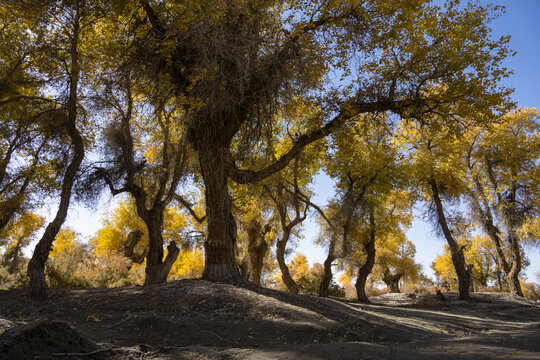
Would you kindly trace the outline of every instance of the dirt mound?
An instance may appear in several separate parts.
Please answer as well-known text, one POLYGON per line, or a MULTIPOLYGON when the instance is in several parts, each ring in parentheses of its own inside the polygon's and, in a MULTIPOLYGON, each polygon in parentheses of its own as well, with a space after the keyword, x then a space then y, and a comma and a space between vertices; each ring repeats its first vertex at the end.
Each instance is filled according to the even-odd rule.
POLYGON ((472 301, 458 301, 457 294, 445 293, 446 300, 440 302, 434 294, 389 294, 372 298, 372 305, 332 298, 322 298, 312 295, 299 295, 251 286, 243 287, 197 280, 182 280, 156 286, 52 291, 48 300, 34 300, 23 291, 0 291, 0 317, 7 319, 6 328, 21 320, 30 323, 39 319, 65 322, 63 329, 47 328, 41 334, 25 335, 7 345, 5 335, 16 331, 10 328, 1 338, 1 351, 18 346, 18 353, 6 355, 10 359, 25 358, 24 349, 30 348, 43 358, 56 354, 60 358, 68 358, 65 354, 84 359, 254 359, 354 359, 361 358, 384 359, 539 359, 540 344, 537 340, 540 327, 540 307, 523 300, 497 294, 472 294, 472 301))
POLYGON ((98 346, 63 321, 42 321, 37 323, 23 325, 12 327, 0 335, 0 359, 53 359, 61 356, 65 359, 72 358, 76 358, 75 353, 90 353, 98 350, 98 346))

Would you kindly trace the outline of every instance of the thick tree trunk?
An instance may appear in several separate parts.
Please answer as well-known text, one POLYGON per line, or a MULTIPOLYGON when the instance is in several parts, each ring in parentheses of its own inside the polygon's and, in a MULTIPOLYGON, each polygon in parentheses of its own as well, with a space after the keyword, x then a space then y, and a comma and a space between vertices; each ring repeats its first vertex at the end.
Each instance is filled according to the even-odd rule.
POLYGON ((148 230, 149 246, 145 271, 146 275, 144 285, 145 286, 160 284, 166 282, 169 273, 172 266, 178 257, 179 253, 179 250, 174 241, 169 244, 167 257, 163 261, 163 239, 162 235, 163 221, 163 209, 159 209, 148 213, 143 219, 145 222, 148 230))
POLYGON ((264 259, 269 247, 265 239, 265 235, 270 229, 270 225, 265 225, 264 230, 262 225, 257 219, 253 219, 249 222, 247 230, 248 236, 247 253, 241 264, 242 275, 248 280, 260 287, 261 281, 262 269, 264 265, 264 259))
POLYGON ((290 232, 289 234, 286 230, 281 239, 277 242, 276 249, 276 256, 280 270, 282 274, 282 279, 286 286, 289 292, 298 293, 298 286, 292 278, 289 270, 284 258, 285 251, 286 245, 290 236, 290 232))
POLYGON ((319 288, 319 296, 322 297, 328 297, 329 295, 329 288, 331 281, 333 277, 332 270, 332 263, 335 259, 335 257, 329 254, 326 259, 324 263, 324 271, 322 279, 319 288))
POLYGON ((388 269, 384 274, 383 281, 387 286, 390 293, 400 293, 399 284, 399 282, 402 276, 401 272, 394 275, 393 274, 392 275, 388 269))
POLYGON ((499 267, 497 267, 496 272, 497 282, 499 290, 499 292, 503 292, 503 284, 502 273, 499 267))
POLYGON ((228 179, 222 154, 210 144, 206 144, 210 149, 199 149, 199 162, 205 186, 205 190, 207 225, 207 238, 204 244, 205 248, 205 268, 203 274, 203 279, 216 282, 241 283, 245 281, 241 275, 235 258, 237 229, 235 220, 232 214, 232 202, 229 194, 228 179))
POLYGON ((265 240, 263 235, 257 241, 252 243, 248 246, 248 250, 250 275, 247 279, 260 287, 261 282, 261 278, 262 270, 264 263, 264 258, 268 250, 268 245, 265 240))
POLYGON ((365 286, 367 281, 368 276, 371 274, 375 261, 376 252, 375 247, 375 238, 376 232, 375 227, 374 214, 371 210, 370 217, 370 221, 371 225, 370 236, 367 242, 364 246, 366 253, 366 260, 364 264, 359 268, 357 279, 355 285, 356 290, 358 299, 359 302, 366 303, 370 302, 365 290, 365 286))
MULTIPOLYGON (((485 162, 489 178, 493 186, 493 189, 497 192, 499 216, 503 219, 507 229, 508 235, 507 241, 510 248, 510 254, 511 264, 507 263, 503 270, 511 293, 523 297, 523 294, 519 280, 519 275, 522 266, 522 262, 518 235, 515 230, 522 225, 524 217, 516 208, 516 187, 512 187, 511 191, 506 195, 502 195, 499 191, 498 186, 492 165, 492 162, 486 155, 485 162)), ((502 254, 502 250, 497 249, 498 255, 502 254)))
POLYGON ((510 270, 507 275, 507 279, 511 293, 522 297, 524 297, 519 279, 519 275, 522 268, 521 254, 520 252, 519 241, 517 235, 511 231, 508 240, 510 247, 511 261, 512 259, 510 270))
POLYGON ((175 242, 173 240, 167 247, 168 252, 166 257, 164 261, 159 264, 150 266, 149 267, 147 263, 146 272, 146 276, 144 286, 156 285, 157 284, 165 283, 172 267, 174 263, 177 259, 180 251, 175 242))
POLYGON ((462 249, 455 240, 448 226, 443 209, 442 201, 441 201, 439 188, 435 180, 431 179, 428 181, 432 191, 434 204, 436 208, 437 219, 444 235, 450 248, 452 261, 458 277, 458 282, 459 300, 470 300, 469 287, 470 276, 467 270, 465 261, 462 249))
POLYGON ((319 288, 319 297, 328 297, 329 287, 333 276, 332 271, 332 262, 336 259, 335 252, 335 240, 331 239, 329 250, 326 260, 324 262, 324 271, 319 288))

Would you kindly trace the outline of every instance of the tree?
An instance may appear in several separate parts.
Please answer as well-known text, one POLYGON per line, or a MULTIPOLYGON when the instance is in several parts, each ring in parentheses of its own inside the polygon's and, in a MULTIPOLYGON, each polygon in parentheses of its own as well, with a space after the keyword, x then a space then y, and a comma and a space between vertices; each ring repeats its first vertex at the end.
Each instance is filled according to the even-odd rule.
MULTIPOLYGON (((496 265, 497 264, 494 246, 492 242, 489 238, 476 235, 475 237, 467 236, 460 236, 457 240, 459 244, 465 250, 463 251, 466 262, 469 266, 471 277, 471 288, 476 290, 479 285, 486 287, 493 281, 500 281, 498 277, 496 265)), ((440 283, 453 290, 457 288, 456 273, 452 264, 450 248, 445 246, 443 254, 438 255, 432 264, 432 267, 440 283)))
POLYGON ((176 2, 157 2, 140 0, 145 19, 133 17, 137 27, 133 48, 141 63, 140 68, 150 79, 168 83, 186 111, 188 140, 197 154, 206 193, 207 234, 204 278, 211 281, 240 282, 242 278, 235 261, 236 226, 228 184, 230 180, 242 184, 258 182, 285 168, 307 145, 326 136, 357 115, 390 111, 401 116, 414 117, 427 112, 446 113, 447 105, 460 101, 460 110, 475 108, 479 111, 488 111, 489 105, 503 98, 507 91, 497 88, 496 81, 507 73, 499 63, 507 55, 506 38, 491 42, 487 24, 494 10, 473 4, 461 10, 453 2, 443 9, 427 2, 410 1, 396 4, 383 1, 349 2, 295 1, 291 2, 259 1, 190 2, 188 7, 176 2), (241 130, 250 134, 250 143, 255 144, 261 139, 259 130, 274 119, 277 112, 286 112, 300 98, 318 109, 305 128, 275 161, 260 168, 238 168, 236 159, 244 154, 233 153, 233 142, 241 130), (329 76, 334 70, 343 74, 343 83, 336 89, 331 86, 329 76))
POLYGON ((407 240, 404 232, 398 230, 394 233, 389 233, 386 238, 379 242, 377 253, 375 269, 373 270, 372 281, 382 280, 387 286, 390 293, 400 293, 399 284, 402 280, 412 282, 417 281, 422 267, 414 261, 416 250, 415 246, 411 241, 407 240))
MULTIPOLYGON (((107 257, 111 252, 127 257, 134 265, 143 263, 149 251, 149 240, 148 229, 143 221, 137 214, 135 201, 130 198, 124 198, 118 202, 115 208, 103 215, 103 226, 92 240, 94 255, 101 259, 107 257)), ((189 258, 195 256, 191 248, 197 245, 188 238, 188 234, 190 226, 188 217, 180 211, 179 207, 166 207, 163 216, 162 238, 165 242, 178 244, 180 248, 178 255, 180 261, 185 263, 186 259, 182 259, 182 255, 189 258)), ((173 265, 170 271, 172 276, 180 276, 175 272, 177 268, 173 265)))
MULTIPOLYGON (((37 20, 36 29, 43 25, 49 27, 56 36, 51 38, 50 46, 59 57, 52 59, 60 70, 65 63, 66 66, 58 86, 67 85, 67 95, 55 117, 57 124, 57 131, 64 133, 68 136, 72 150, 71 159, 64 172, 58 209, 54 218, 49 224, 35 248, 28 266, 28 274, 30 278, 30 295, 37 297, 46 297, 46 284, 44 268, 54 240, 66 218, 69 207, 73 185, 85 155, 85 148, 83 136, 77 127, 81 117, 79 99, 80 90, 79 86, 85 59, 85 52, 89 50, 85 45, 85 41, 91 36, 95 20, 92 6, 83 0, 72 2, 58 1, 44 4, 41 9, 43 17, 37 20)), ((58 89, 60 98, 63 93, 58 89)))
POLYGON ((268 250, 275 242, 276 233, 275 229, 275 220, 271 211, 271 204, 266 201, 263 197, 258 197, 256 192, 253 196, 248 196, 243 202, 242 206, 238 206, 236 218, 239 224, 239 231, 238 235, 239 245, 244 248, 240 250, 240 267, 242 275, 248 280, 259 286, 261 285, 261 279, 264 265, 264 261, 268 254, 268 250))
POLYGON ((452 262, 457 273, 458 281, 459 299, 465 300, 470 298, 469 294, 470 276, 463 252, 463 248, 458 243, 456 239, 461 229, 460 215, 451 213, 452 205, 456 205, 466 190, 464 170, 462 162, 465 151, 464 143, 461 138, 465 128, 477 122, 479 118, 460 119, 461 123, 451 126, 444 126, 444 119, 438 118, 429 119, 436 125, 438 120, 440 125, 429 127, 406 123, 404 132, 409 139, 412 149, 410 155, 414 164, 415 175, 420 189, 420 194, 429 206, 428 213, 440 235, 446 240, 451 252, 452 262))
MULTIPOLYGON (((360 266, 357 287, 363 289, 367 278, 371 272, 375 259, 375 233, 379 231, 375 226, 378 207, 383 206, 394 191, 406 186, 406 163, 400 162, 399 149, 390 136, 394 125, 388 116, 380 115, 376 120, 366 117, 360 117, 345 125, 332 136, 332 144, 336 149, 334 153, 328 156, 325 167, 328 174, 336 180, 337 195, 328 208, 329 224, 323 231, 323 241, 328 241, 328 255, 324 263, 325 274, 321 283, 320 296, 326 296, 328 287, 332 277, 332 264, 336 259, 346 257, 353 246, 358 252, 366 254, 365 262, 360 266)), ((359 296, 366 302, 367 296, 359 296)))
POLYGON ((2 256, 2 264, 8 266, 8 272, 12 274, 20 267, 23 260, 22 250, 26 247, 35 239, 39 230, 41 229, 45 222, 45 218, 41 216, 31 213, 25 213, 19 216, 0 232, 0 246, 5 249, 2 256))
POLYGON ((417 266, 410 266, 414 253, 410 251, 401 255, 400 250, 406 248, 407 241, 405 234, 405 230, 413 219, 410 209, 414 201, 412 194, 405 190, 394 189, 385 194, 376 191, 368 196, 361 212, 359 212, 353 224, 351 235, 350 251, 345 259, 345 263, 348 273, 353 274, 356 268, 357 276, 355 286, 359 302, 370 303, 365 290, 368 277, 371 276, 372 281, 382 280, 381 275, 390 267, 397 273, 402 273, 407 276, 414 277, 414 272, 408 269, 413 268, 417 271, 417 266))
POLYGON ((22 216, 42 203, 41 199, 55 188, 54 162, 51 156, 54 152, 52 139, 55 135, 48 131, 44 131, 56 112, 55 102, 43 94, 44 81, 38 74, 38 70, 44 70, 42 53, 44 49, 42 36, 28 30, 32 22, 17 15, 21 14, 15 9, 2 2, 0 13, 0 86, 0 232, 17 216, 22 216))
POLYGON ((188 150, 181 122, 174 118, 182 116, 181 111, 156 89, 157 94, 149 93, 147 89, 136 85, 131 73, 119 72, 116 79, 102 78, 104 90, 100 100, 100 105, 111 113, 112 121, 107 124, 105 131, 107 163, 97 167, 90 181, 100 180, 107 185, 113 195, 128 193, 133 197, 137 214, 143 221, 146 227, 149 244, 148 252, 146 256, 146 277, 144 285, 152 285, 165 282, 172 266, 176 260, 180 251, 175 241, 169 242, 167 256, 164 260, 164 242, 163 235, 164 213, 171 202, 181 197, 177 194, 178 185, 188 172, 188 150), (150 115, 152 122, 146 120, 150 115))
POLYGON ((286 248, 292 235, 294 235, 295 228, 299 225, 306 219, 310 206, 319 209, 316 205, 311 202, 306 192, 305 188, 316 172, 316 168, 312 163, 314 156, 308 156, 306 151, 295 159, 291 167, 287 169, 278 175, 275 175, 266 182, 264 187, 268 195, 274 203, 275 207, 276 217, 280 225, 280 232, 279 237, 276 243, 276 256, 279 267, 282 274, 282 279, 290 292, 298 293, 298 287, 290 273, 287 265, 285 261, 286 248), (285 179, 292 178, 292 182, 285 179))
POLYGON ((523 296, 520 285, 519 276, 522 267, 521 240, 534 238, 534 224, 537 220, 540 208, 538 203, 539 193, 538 161, 540 153, 540 145, 538 137, 540 123, 537 110, 524 108, 511 112, 483 128, 472 129, 469 135, 469 150, 466 158, 469 183, 469 199, 474 217, 495 245, 499 267, 504 271, 511 293, 523 296), (508 248, 509 260, 504 253, 504 247, 508 248))

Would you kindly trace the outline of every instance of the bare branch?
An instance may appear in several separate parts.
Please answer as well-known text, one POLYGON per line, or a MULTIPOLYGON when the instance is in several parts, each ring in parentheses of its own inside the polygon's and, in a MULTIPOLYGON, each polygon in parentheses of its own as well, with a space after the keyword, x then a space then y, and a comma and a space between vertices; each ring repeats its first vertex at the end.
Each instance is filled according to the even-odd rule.
POLYGON ((322 127, 300 136, 290 149, 275 162, 263 169, 258 171, 246 170, 239 169, 235 164, 229 149, 225 155, 224 153, 229 169, 229 177, 239 184, 254 183, 260 181, 270 176, 286 167, 290 161, 294 159, 306 146, 329 135, 345 122, 358 115, 369 112, 381 112, 391 110, 396 112, 411 105, 401 102, 387 100, 382 100, 371 103, 362 103, 358 104, 350 103, 346 103, 335 117, 322 127))
POLYGON ((177 194, 174 194, 174 199, 184 206, 188 211, 193 218, 199 223, 203 223, 206 219, 206 215, 199 217, 195 211, 194 210, 191 204, 181 196, 177 194))

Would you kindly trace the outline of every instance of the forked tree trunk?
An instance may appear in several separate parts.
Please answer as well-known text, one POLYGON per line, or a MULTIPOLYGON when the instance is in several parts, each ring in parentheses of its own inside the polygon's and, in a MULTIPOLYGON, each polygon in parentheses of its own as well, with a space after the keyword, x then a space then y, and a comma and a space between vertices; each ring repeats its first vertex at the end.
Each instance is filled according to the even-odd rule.
MULTIPOLYGON (((506 261, 506 257, 502 248, 502 242, 499 236, 499 232, 490 219, 486 217, 487 218, 482 219, 483 223, 484 229, 492 241, 495 246, 499 272, 502 270, 508 283, 510 293, 515 294, 519 296, 523 296, 521 285, 519 279, 519 275, 522 266, 521 261, 521 256, 519 246, 519 242, 515 236, 508 236, 508 242, 510 246, 510 256, 511 262, 506 261)), ((500 288, 502 292, 502 284, 500 288)))
POLYGON ((265 239, 265 235, 270 231, 270 226, 268 223, 264 228, 258 219, 251 219, 247 225, 247 252, 240 265, 241 275, 259 287, 261 283, 262 269, 264 265, 264 259, 269 247, 265 239))
POLYGON ((395 274, 396 275, 391 274, 389 270, 387 269, 384 274, 383 281, 387 286, 390 293, 400 293, 399 284, 399 282, 403 274, 399 273, 395 274))
MULTIPOLYGON (((519 280, 519 276, 522 266, 522 262, 519 241, 519 237, 515 230, 522 224, 523 215, 518 212, 516 208, 516 187, 512 188, 509 194, 504 197, 498 190, 498 186, 492 165, 492 161, 485 156, 485 163, 487 170, 488 176, 494 189, 497 193, 499 213, 500 216, 506 224, 508 233, 507 242, 510 248, 510 254, 511 264, 506 263, 503 269, 507 281, 509 286, 510 293, 523 297, 523 294, 519 280)), ((504 255, 499 245, 497 249, 498 256, 504 259, 504 255)))
POLYGON ((289 268, 285 262, 284 256, 285 252, 285 248, 290 235, 286 230, 281 239, 277 241, 276 248, 276 256, 281 273, 282 279, 286 286, 288 291, 294 293, 298 293, 298 287, 290 274, 289 268))
POLYGON ((458 277, 458 282, 459 300, 470 300, 469 289, 470 274, 467 270, 465 261, 462 249, 455 240, 448 226, 443 209, 442 201, 441 201, 439 188, 435 180, 430 179, 429 184, 431 188, 434 202, 436 208, 437 218, 439 224, 450 248, 452 261, 458 277))
POLYGON ((371 211, 370 216, 370 223, 371 227, 369 239, 368 240, 364 247, 366 254, 366 260, 364 264, 359 268, 357 279, 355 285, 356 290, 358 299, 359 302, 366 303, 370 302, 365 290, 365 288, 368 276, 371 274, 375 261, 376 252, 375 247, 375 237, 376 233, 374 215, 373 211, 371 211))
POLYGON ((163 239, 162 235, 163 221, 163 209, 159 209, 149 213, 142 219, 144 220, 148 230, 149 244, 149 248, 145 270, 146 274, 145 279, 144 286, 154 285, 164 283, 166 282, 168 275, 179 254, 179 250, 174 241, 169 244, 167 257, 163 261, 163 239))
MULTIPOLYGON (((495 226, 491 209, 478 179, 475 179, 475 184, 477 191, 471 195, 471 199, 477 210, 479 216, 480 216, 482 225, 485 231, 495 246, 499 288, 502 293, 503 289, 501 275, 501 271, 503 272, 509 284, 510 292, 518 295, 522 294, 518 276, 521 269, 521 256, 515 257, 515 247, 511 245, 511 254, 512 264, 509 264, 504 253, 501 240, 499 235, 500 233, 499 229, 495 226), (514 267, 514 263, 516 258, 519 260, 514 267), (515 273, 518 267, 520 270, 515 273)), ((509 242, 513 243, 509 238, 509 242)))
POLYGON ((146 274, 144 286, 154 285, 158 284, 165 283, 172 267, 174 263, 177 259, 180 251, 175 242, 173 240, 167 247, 168 252, 166 258, 161 263, 146 267, 146 274))
POLYGON ((335 251, 335 240, 332 238, 330 243, 329 250, 326 260, 324 262, 324 271, 319 288, 319 297, 329 297, 329 286, 331 282, 333 276, 332 271, 332 262, 336 260, 335 251))
POLYGON ((211 150, 199 149, 199 162, 205 186, 206 214, 207 218, 207 238, 204 244, 205 248, 205 268, 203 274, 203 279, 215 282, 240 283, 245 281, 241 275, 235 258, 237 229, 235 220, 232 214, 232 202, 229 194, 228 183, 228 176, 226 172, 224 162, 218 150, 209 145, 211 150))

